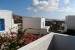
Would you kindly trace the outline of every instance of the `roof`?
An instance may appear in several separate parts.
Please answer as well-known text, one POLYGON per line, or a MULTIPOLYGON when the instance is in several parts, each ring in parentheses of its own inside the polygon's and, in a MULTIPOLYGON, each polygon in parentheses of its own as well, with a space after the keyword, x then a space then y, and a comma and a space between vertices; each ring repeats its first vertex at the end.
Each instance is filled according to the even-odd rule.
POLYGON ((0 11, 8 12, 12 12, 13 11, 7 10, 1 10, 0 8, 0 11))

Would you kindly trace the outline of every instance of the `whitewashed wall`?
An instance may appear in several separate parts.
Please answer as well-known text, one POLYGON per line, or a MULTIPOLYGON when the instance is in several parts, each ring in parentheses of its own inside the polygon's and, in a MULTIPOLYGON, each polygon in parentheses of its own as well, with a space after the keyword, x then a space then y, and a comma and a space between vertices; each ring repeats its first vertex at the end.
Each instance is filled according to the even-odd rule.
POLYGON ((45 26, 45 18, 41 17, 41 28, 44 28, 45 26), (44 27, 43 25, 44 22, 44 27))
POLYGON ((47 32, 49 32, 50 26, 46 26, 42 29, 47 29, 47 32))
POLYGON ((74 29, 75 31, 75 15, 68 15, 70 16, 66 16, 66 19, 67 29, 74 29))
POLYGON ((46 33, 45 34, 47 33, 47 29, 44 28, 45 26, 45 18, 39 17, 32 17, 28 18, 23 18, 23 30, 29 28, 36 28, 41 30, 31 30, 33 29, 27 30, 27 31, 31 33, 38 34, 40 32, 42 34, 46 33), (42 21, 43 23, 44 21, 44 27, 43 27, 42 23, 43 25, 42 21))
POLYGON ((53 34, 49 34, 45 36, 44 36, 37 40, 23 47, 17 50, 52 50, 53 45, 52 47, 53 44, 53 40, 52 39, 54 34, 52 33, 53 34))
POLYGON ((29 18, 23 18, 23 29, 30 28, 41 28, 41 18, 31 17, 29 18))
POLYGON ((0 18, 4 18, 5 20, 5 24, 7 27, 5 27, 5 30, 3 31, 9 31, 8 27, 7 29, 8 26, 10 29, 12 26, 12 11, 4 10, 0 10, 0 18))
POLYGON ((14 19, 12 19, 12 27, 11 31, 14 32, 18 33, 18 24, 16 24, 14 23, 14 19))

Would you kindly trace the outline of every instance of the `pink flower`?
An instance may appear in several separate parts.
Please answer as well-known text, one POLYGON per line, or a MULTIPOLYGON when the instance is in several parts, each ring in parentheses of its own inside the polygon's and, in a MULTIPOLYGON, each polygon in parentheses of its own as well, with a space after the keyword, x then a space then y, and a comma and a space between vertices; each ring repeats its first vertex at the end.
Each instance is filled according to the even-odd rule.
POLYGON ((37 36, 37 38, 40 38, 40 36, 37 36))
POLYGON ((8 38, 9 37, 5 36, 1 38, 4 39, 4 40, 8 38))
POLYGON ((27 38, 24 38, 24 40, 27 44, 31 42, 33 41, 27 38))
POLYGON ((12 32, 10 33, 11 35, 16 34, 15 32, 12 32))
POLYGON ((20 46, 16 46, 17 49, 21 47, 20 46))

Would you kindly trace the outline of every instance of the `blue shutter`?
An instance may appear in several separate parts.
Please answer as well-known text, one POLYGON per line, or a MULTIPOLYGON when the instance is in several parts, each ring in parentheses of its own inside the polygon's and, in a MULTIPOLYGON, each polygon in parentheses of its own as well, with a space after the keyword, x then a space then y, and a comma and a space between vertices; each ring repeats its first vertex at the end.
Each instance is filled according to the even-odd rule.
POLYGON ((0 31, 5 30, 5 24, 4 19, 0 19, 0 31))

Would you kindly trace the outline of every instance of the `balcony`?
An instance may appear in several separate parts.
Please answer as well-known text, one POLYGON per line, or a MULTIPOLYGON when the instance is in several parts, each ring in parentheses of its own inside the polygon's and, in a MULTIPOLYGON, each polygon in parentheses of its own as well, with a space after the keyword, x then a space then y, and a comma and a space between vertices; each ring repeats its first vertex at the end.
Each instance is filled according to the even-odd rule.
POLYGON ((57 33, 48 33, 50 34, 46 35, 35 41, 17 50, 75 50, 75 42, 74 44, 75 40, 75 36, 65 35, 57 33))

